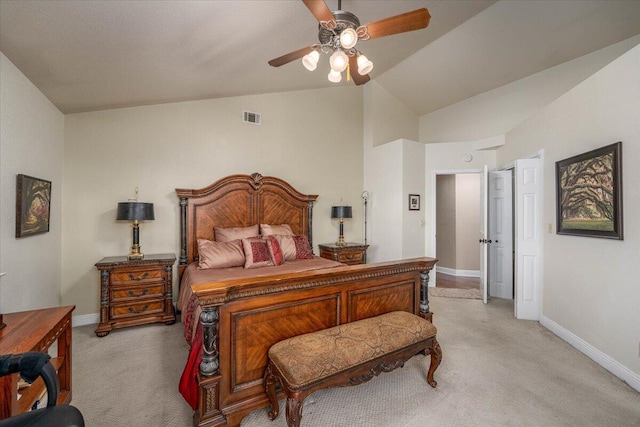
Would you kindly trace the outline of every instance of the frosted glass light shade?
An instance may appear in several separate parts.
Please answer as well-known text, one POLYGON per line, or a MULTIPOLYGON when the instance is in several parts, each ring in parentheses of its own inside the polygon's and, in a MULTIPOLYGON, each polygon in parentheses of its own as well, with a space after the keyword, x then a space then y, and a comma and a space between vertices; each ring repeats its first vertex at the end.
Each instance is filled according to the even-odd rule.
POLYGON ((364 55, 360 55, 357 60, 358 66, 358 73, 363 76, 368 74, 372 71, 373 67, 373 63, 365 56, 364 55))
POLYGON ((328 80, 334 83, 338 83, 342 80, 342 76, 340 72, 332 69, 328 75, 328 80))
POLYGON ((319 52, 315 50, 308 54, 303 57, 302 62, 305 68, 310 71, 314 71, 316 69, 319 58, 319 52))
POLYGON ((343 71, 347 68, 348 62, 348 58, 344 51, 340 50, 336 50, 330 57, 330 65, 332 70, 339 73, 343 71))
POLYGON ((347 28, 340 33, 340 43, 343 48, 348 49, 353 48, 356 44, 358 40, 357 34, 355 30, 351 28, 347 28))

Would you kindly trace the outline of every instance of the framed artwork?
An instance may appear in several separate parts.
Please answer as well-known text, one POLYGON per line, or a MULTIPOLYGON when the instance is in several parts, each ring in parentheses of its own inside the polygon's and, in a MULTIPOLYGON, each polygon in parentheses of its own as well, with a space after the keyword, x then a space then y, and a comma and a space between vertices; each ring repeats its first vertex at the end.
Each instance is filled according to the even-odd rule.
POLYGON ((17 174, 16 199, 16 238, 33 235, 49 231, 51 195, 51 182, 46 180, 41 179, 21 174, 17 174))
POLYGON ((409 210, 420 210, 420 195, 414 194, 409 194, 409 210))
POLYGON ((557 234, 594 237, 623 240, 622 178, 622 142, 613 144, 560 161, 556 162, 556 191, 557 201, 556 226, 557 234))

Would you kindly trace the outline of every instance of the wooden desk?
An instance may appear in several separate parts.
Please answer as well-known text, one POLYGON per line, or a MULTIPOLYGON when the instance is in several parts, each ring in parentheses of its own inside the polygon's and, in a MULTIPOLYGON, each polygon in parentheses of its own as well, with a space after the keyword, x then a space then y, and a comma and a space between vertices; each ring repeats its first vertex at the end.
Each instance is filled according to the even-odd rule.
MULTIPOLYGON (((51 362, 57 371, 60 384, 60 391, 57 404, 68 404, 72 397, 71 358, 72 333, 71 329, 72 321, 71 314, 76 306, 65 306, 45 309, 4 314, 5 328, 0 329, 0 354, 16 354, 30 351, 47 352, 50 346, 57 341, 57 357, 52 357, 51 362)), ((40 377, 31 386, 20 391, 21 397, 18 401, 17 394, 18 373, 0 378, 0 419, 28 411, 40 396, 45 388, 43 381, 40 377)))

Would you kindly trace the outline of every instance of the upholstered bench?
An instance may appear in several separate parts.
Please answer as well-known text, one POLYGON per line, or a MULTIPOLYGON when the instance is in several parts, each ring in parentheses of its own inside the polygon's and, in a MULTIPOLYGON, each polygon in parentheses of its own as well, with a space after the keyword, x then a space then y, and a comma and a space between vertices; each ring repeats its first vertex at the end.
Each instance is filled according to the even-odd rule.
POLYGON ((430 366, 427 375, 427 382, 434 388, 437 384, 433 375, 441 360, 442 353, 436 338, 436 328, 432 323, 416 315, 401 311, 397 311, 290 338, 274 344, 268 351, 269 360, 264 378, 264 387, 272 407, 268 415, 272 421, 280 414, 276 391, 278 384, 287 396, 286 416, 288 427, 299 427, 304 399, 315 391, 332 387, 356 385, 367 381, 383 372, 389 372, 404 365, 405 362, 418 353, 431 354, 430 366))

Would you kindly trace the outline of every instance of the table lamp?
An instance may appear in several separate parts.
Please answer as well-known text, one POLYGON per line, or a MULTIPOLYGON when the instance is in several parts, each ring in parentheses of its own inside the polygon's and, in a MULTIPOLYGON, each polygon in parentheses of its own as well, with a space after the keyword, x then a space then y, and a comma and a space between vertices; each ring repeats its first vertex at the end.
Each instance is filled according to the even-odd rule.
POLYGON ((143 221, 154 220, 154 206, 152 203, 132 202, 118 202, 117 215, 116 220, 122 220, 133 221, 133 243, 130 254, 128 256, 128 260, 139 260, 144 258, 144 254, 140 252, 139 237, 139 221, 143 221))
POLYGON ((344 239, 343 228, 343 219, 348 218, 348 219, 352 218, 352 206, 332 206, 331 217, 333 219, 340 219, 339 232, 339 238, 337 243, 336 241, 336 245, 341 246, 347 245, 344 239))

